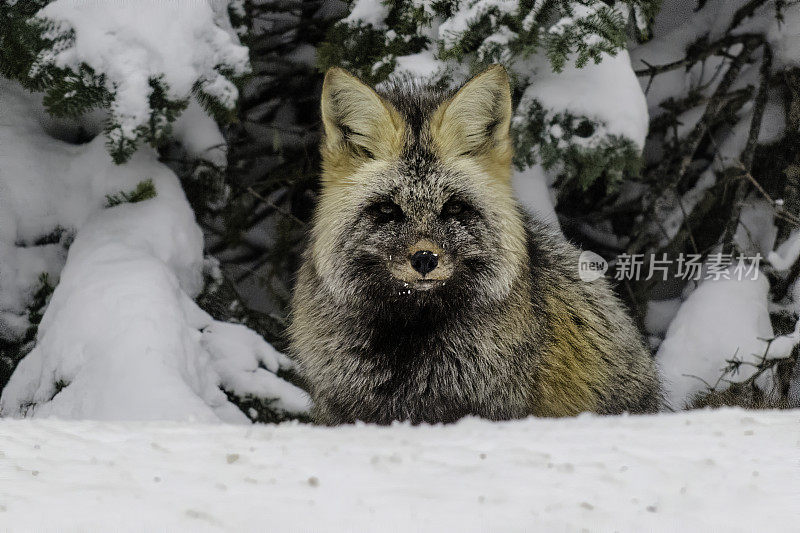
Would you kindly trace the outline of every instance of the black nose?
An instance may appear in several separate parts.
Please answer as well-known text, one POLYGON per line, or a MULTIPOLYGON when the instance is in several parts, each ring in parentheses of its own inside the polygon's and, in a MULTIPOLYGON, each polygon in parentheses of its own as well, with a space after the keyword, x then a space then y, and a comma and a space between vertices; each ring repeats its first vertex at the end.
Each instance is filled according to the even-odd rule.
POLYGON ((432 271, 437 267, 438 261, 438 256, 430 251, 418 251, 411 256, 410 261, 412 267, 417 271, 423 275, 423 276, 432 271))

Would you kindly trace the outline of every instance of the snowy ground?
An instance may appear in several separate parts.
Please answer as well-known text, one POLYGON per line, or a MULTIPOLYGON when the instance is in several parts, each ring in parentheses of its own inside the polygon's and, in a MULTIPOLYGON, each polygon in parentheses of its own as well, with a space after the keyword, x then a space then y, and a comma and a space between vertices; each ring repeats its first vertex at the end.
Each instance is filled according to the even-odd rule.
POLYGON ((474 419, 443 427, 345 427, 332 429, 293 424, 254 427, 166 423, 69 422, 53 420, 0 420, 0 530, 141 530, 216 531, 317 530, 396 531, 579 531, 798 531, 800 524, 800 411, 764 412, 724 410, 641 417, 585 417, 557 420, 532 419, 498 424, 474 419))

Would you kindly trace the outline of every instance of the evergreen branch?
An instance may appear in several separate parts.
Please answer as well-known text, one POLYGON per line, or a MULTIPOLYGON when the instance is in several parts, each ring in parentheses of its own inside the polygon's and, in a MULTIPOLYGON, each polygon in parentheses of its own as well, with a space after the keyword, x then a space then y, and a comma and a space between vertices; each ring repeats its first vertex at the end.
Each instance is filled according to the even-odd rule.
POLYGON ((106 208, 114 207, 123 203, 135 203, 151 199, 157 197, 157 192, 152 180, 149 178, 138 183, 135 189, 129 192, 121 191, 119 193, 106 195, 106 208))
POLYGON ((781 367, 793 367, 797 359, 797 349, 785 357, 769 358, 769 351, 773 342, 784 335, 780 335, 770 339, 758 339, 767 343, 764 351, 755 362, 746 361, 736 357, 736 353, 731 359, 726 360, 726 366, 721 369, 721 374, 713 385, 698 376, 686 375, 697 379, 705 385, 707 391, 694 397, 693 407, 732 405, 748 407, 774 407, 787 406, 786 401, 770 402, 767 397, 769 390, 764 391, 757 384, 757 380, 767 372, 777 368, 779 372, 781 367), (756 370, 744 380, 736 381, 733 377, 738 373, 742 366, 749 366, 756 370), (723 390, 718 389, 721 383, 727 383, 727 388, 723 390))
POLYGON ((775 216, 785 221, 794 226, 800 227, 800 217, 797 216, 788 212, 782 212, 782 206, 781 202, 774 200, 771 196, 757 180, 753 176, 751 172, 747 171, 740 161, 738 164, 739 169, 755 188, 770 204, 775 216))
MULTIPOLYGON (((746 169, 741 161, 737 159, 733 170, 737 170, 742 173, 742 176, 747 178, 760 194, 770 203, 774 216, 785 221, 790 225, 796 226, 800 227, 800 218, 788 212, 783 212, 783 207, 779 201, 773 199, 771 195, 767 192, 753 176, 751 172, 746 169)), ((708 136, 715 148, 714 157, 716 162, 722 166, 724 163, 719 154, 720 149, 713 136, 708 136)))
POLYGON ((742 382, 737 382, 738 385, 743 386, 755 386, 755 381, 765 372, 784 362, 790 361, 794 361, 795 357, 791 354, 784 357, 772 358, 768 358, 770 348, 773 342, 779 338, 788 336, 790 335, 781 335, 768 339, 758 339, 763 340, 767 343, 763 354, 760 357, 758 363, 747 363, 748 365, 757 368, 756 372, 742 382))

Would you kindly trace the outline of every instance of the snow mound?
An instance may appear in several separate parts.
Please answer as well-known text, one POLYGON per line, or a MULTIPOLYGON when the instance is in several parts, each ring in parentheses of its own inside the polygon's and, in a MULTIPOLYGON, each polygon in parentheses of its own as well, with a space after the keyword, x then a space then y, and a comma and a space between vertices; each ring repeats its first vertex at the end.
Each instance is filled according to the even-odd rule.
POLYGON ((293 413, 306 413, 310 407, 310 400, 306 393, 275 375, 280 370, 295 369, 294 363, 267 343, 257 334, 243 325, 212 321, 210 317, 204 316, 199 326, 204 328, 201 340, 201 344, 212 357, 214 368, 219 377, 219 383, 225 390, 234 391, 239 395, 274 399, 273 407, 282 412, 293 413))
MULTIPOLYGON (((745 362, 734 377, 736 381, 746 380, 756 372, 755 365, 763 358, 778 358, 787 356, 800 340, 800 321, 794 334, 781 337, 769 342, 775 337, 768 310, 769 282, 763 274, 754 278, 706 280, 692 292, 678 310, 656 355, 660 368, 668 403, 677 410, 690 404, 695 395, 718 383, 729 360, 738 359, 745 362)), ((766 372, 759 383, 770 393, 770 374, 766 372)))
POLYGON ((797 505, 800 471, 792 466, 800 436, 800 413, 729 409, 653 416, 582 417, 567 419, 529 419, 499 424, 471 418, 449 426, 352 426, 325 428, 296 424, 269 426, 195 425, 170 423, 129 423, 71 422, 52 420, 0 421, 0 516, 4 525, 14 531, 99 530, 130 531, 465 531, 675 531, 678 523, 680 531, 795 531, 800 517, 797 505))

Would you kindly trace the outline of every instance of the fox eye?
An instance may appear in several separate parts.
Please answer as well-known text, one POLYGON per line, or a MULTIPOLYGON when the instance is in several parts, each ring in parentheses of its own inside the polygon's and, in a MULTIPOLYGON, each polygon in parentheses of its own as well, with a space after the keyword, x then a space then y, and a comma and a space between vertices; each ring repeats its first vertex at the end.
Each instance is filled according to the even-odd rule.
POLYGON ((442 209, 442 217, 455 217, 460 215, 464 213, 469 210, 469 205, 465 202, 460 200, 454 199, 449 199, 445 204, 442 209))
POLYGON ((368 210, 374 217, 377 224, 384 224, 393 221, 401 220, 404 216, 402 210, 398 205, 391 201, 382 201, 371 205, 368 210))

